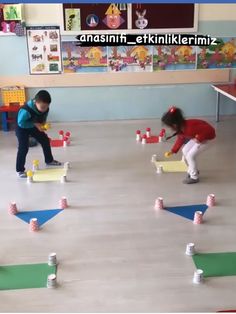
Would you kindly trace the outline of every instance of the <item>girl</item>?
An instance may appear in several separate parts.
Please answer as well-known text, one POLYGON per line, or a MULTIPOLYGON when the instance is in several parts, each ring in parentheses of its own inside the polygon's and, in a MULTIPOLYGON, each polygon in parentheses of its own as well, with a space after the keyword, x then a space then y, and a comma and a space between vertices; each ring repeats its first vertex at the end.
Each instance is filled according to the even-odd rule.
POLYGON ((166 139, 169 139, 174 136, 177 136, 177 139, 175 143, 170 152, 165 152, 165 157, 169 157, 173 154, 177 153, 183 145, 182 153, 183 152, 184 159, 188 167, 188 174, 187 178, 182 182, 186 184, 191 184, 199 182, 199 172, 197 168, 196 157, 199 153, 203 151, 208 145, 208 141, 214 139, 216 135, 215 130, 210 124, 205 121, 198 119, 185 119, 180 108, 172 107, 162 116, 162 121, 164 125, 171 128, 175 133, 171 136, 166 139))

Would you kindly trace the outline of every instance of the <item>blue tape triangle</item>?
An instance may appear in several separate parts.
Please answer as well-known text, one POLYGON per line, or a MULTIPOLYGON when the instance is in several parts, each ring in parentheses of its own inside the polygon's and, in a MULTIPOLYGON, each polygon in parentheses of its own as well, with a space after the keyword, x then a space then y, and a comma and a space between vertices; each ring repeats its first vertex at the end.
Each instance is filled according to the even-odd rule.
POLYGON ((165 207, 165 211, 166 210, 173 213, 188 219, 192 220, 194 219, 194 215, 196 211, 200 211, 204 213, 203 214, 205 213, 208 207, 206 204, 199 204, 195 205, 182 206, 172 207, 165 207))
POLYGON ((51 209, 49 210, 44 210, 28 211, 20 212, 15 215, 16 216, 27 223, 29 223, 31 218, 37 218, 39 226, 43 225, 45 223, 49 220, 53 218, 55 216, 60 212, 63 210, 61 209, 51 209))

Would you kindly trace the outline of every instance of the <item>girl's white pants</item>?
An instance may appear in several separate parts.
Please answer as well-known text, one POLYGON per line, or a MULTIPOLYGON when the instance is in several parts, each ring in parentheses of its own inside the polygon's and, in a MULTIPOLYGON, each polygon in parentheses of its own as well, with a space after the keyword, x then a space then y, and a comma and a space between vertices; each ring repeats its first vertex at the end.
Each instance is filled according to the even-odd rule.
POLYGON ((207 141, 203 143, 197 143, 195 140, 191 139, 193 140, 189 140, 184 146, 182 150, 183 156, 183 158, 186 163, 188 167, 188 171, 187 171, 191 178, 196 179, 198 179, 198 170, 197 165, 196 158, 199 153, 203 151, 208 147, 208 143, 207 141))

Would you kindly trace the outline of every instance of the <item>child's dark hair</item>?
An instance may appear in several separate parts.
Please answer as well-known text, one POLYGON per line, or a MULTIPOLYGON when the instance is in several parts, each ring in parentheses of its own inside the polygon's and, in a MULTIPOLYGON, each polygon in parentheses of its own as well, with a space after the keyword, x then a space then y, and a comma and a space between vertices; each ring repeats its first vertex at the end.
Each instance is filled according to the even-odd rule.
POLYGON ((178 108, 173 106, 165 113, 163 115, 161 119, 162 123, 167 126, 172 127, 174 124, 176 128, 176 131, 170 138, 178 134, 181 130, 181 129, 185 122, 185 119, 182 110, 178 108))
POLYGON ((45 90, 40 90, 35 96, 35 101, 38 102, 42 102, 48 104, 52 103, 51 102, 51 97, 49 93, 45 90))

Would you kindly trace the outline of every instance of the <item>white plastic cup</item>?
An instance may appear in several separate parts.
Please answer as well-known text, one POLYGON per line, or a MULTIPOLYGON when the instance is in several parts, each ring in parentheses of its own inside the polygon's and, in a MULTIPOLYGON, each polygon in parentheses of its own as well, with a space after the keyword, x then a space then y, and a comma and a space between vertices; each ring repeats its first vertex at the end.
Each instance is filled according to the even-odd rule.
POLYGON ((61 178, 61 183, 65 183, 67 181, 66 176, 67 175, 63 175, 61 178))
POLYGON ((201 284, 199 283, 203 282, 203 270, 199 269, 197 269, 194 273, 193 279, 193 283, 197 284, 201 284))
POLYGON ((27 183, 30 183, 28 184, 33 183, 33 177, 30 176, 30 178, 28 175, 27 179, 27 183))
POLYGON ((161 165, 157 167, 157 174, 162 174, 163 172, 163 165, 162 167, 161 165))
POLYGON ((157 161, 157 155, 155 153, 153 156, 152 154, 151 162, 153 162, 153 163, 157 161))
POLYGON ((57 260, 56 253, 50 253, 48 257, 48 264, 49 266, 53 266, 57 265, 57 260))
POLYGON ((69 162, 65 162, 64 165, 64 169, 68 170, 70 167, 70 163, 69 162))
POLYGON ((47 279, 47 288, 55 288, 57 284, 56 277, 56 275, 54 274, 50 274, 47 279))
POLYGON ((194 243, 188 243, 186 247, 186 251, 185 254, 189 256, 191 256, 195 254, 195 247, 194 243))

